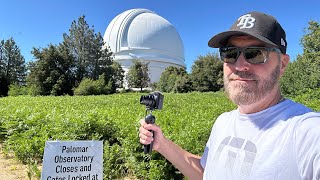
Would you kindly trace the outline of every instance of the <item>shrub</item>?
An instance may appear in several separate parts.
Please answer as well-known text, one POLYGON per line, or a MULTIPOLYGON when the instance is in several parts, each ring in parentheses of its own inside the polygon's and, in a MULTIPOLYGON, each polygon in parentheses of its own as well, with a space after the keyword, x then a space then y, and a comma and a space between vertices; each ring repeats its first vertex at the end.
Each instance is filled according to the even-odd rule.
POLYGON ((163 92, 187 92, 191 91, 191 87, 189 87, 189 85, 192 82, 188 81, 188 75, 185 69, 172 66, 170 66, 166 68, 164 72, 161 73, 160 79, 157 85, 158 89, 163 92))
POLYGON ((93 80, 89 78, 84 78, 80 83, 78 87, 74 89, 74 94, 77 95, 97 95, 106 94, 110 94, 112 90, 112 83, 110 80, 106 86, 105 84, 104 75, 100 75, 98 80, 93 80))
POLYGON ((37 96, 41 95, 41 91, 39 86, 33 85, 28 85, 27 88, 27 94, 31 96, 37 96))
MULTIPOLYGON (((139 120, 145 116, 145 107, 140 104, 139 100, 142 94, 136 92, 132 93, 115 94, 106 96, 62 96, 58 97, 52 96, 43 97, 43 96, 34 97, 28 96, 10 97, 0 98, 0 123, 4 137, 4 146, 6 151, 11 151, 22 161, 32 165, 37 162, 41 163, 46 140, 102 140, 104 143, 104 171, 105 179, 121 179, 128 176, 140 179, 181 179, 185 177, 169 162, 163 157, 159 153, 153 152, 149 155, 143 154, 143 147, 139 142, 138 132, 139 124, 139 120)), ((165 94, 163 110, 153 112, 156 118, 156 123, 161 126, 166 137, 172 140, 183 148, 195 154, 201 155, 203 151, 213 123, 218 115, 225 111, 233 109, 235 107, 224 97, 224 93, 196 93, 174 94, 165 94)))
POLYGON ((21 86, 17 84, 19 83, 13 83, 15 84, 11 84, 9 87, 8 95, 11 96, 27 95, 28 94, 27 92, 27 88, 25 86, 21 86))

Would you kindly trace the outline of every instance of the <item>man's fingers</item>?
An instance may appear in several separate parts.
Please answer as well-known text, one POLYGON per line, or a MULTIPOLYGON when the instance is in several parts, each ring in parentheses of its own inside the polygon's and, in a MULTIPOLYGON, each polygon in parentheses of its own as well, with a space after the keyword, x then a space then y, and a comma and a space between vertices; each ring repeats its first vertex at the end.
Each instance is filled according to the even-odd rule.
POLYGON ((153 135, 152 133, 145 129, 141 127, 140 130, 139 136, 140 138, 140 143, 145 144, 149 144, 154 140, 153 135))
POLYGON ((145 135, 140 133, 139 135, 140 139, 140 143, 145 144, 149 144, 154 140, 153 137, 145 136, 145 135))
POLYGON ((148 145, 152 142, 148 141, 145 140, 141 139, 140 139, 140 143, 144 145, 148 145))
POLYGON ((147 145, 154 141, 154 133, 162 134, 161 128, 158 126, 154 124, 147 124, 144 119, 141 119, 140 122, 141 125, 139 129, 139 133, 140 143, 146 145, 147 145), (154 132, 149 132, 152 131, 154 132))
POLYGON ((141 133, 147 136, 153 136, 153 133, 149 131, 151 130, 150 127, 147 126, 147 128, 145 124, 145 126, 141 126, 139 129, 140 133, 141 133))
POLYGON ((140 125, 143 126, 143 125, 148 123, 145 122, 145 119, 140 119, 140 125))
POLYGON ((153 138, 153 133, 141 127, 140 130, 141 128, 139 135, 140 138, 146 139, 148 137, 153 138))

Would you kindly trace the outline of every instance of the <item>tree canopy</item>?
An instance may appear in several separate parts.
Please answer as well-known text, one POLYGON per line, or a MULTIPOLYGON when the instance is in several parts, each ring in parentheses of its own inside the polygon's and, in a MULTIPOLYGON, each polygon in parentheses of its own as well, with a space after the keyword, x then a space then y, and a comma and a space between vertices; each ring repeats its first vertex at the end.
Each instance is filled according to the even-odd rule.
POLYGON ((25 64, 25 60, 21 53, 20 49, 12 37, 5 41, 3 40, 0 41, 0 96, 7 96, 9 87, 10 84, 14 84, 15 83, 21 85, 25 85, 26 69, 25 64))
POLYGON ((219 60, 219 58, 218 54, 210 53, 206 54, 208 55, 203 56, 199 56, 192 66, 191 79, 192 84, 194 90, 202 92, 211 91, 219 91, 223 86, 223 62, 219 60))
POLYGON ((186 72, 185 68, 180 68, 172 66, 170 66, 166 68, 164 72, 161 74, 159 82, 157 83, 157 87, 160 91, 165 92, 187 92, 192 91, 192 88, 190 80, 187 71, 186 72))
POLYGON ((34 88, 41 95, 61 95, 66 94, 73 95, 73 89, 77 87, 85 77, 87 79, 85 84, 99 80, 99 84, 103 80, 105 85, 111 88, 107 91, 99 91, 111 93, 115 92, 120 83, 119 82, 123 77, 123 71, 120 65, 114 62, 113 61, 113 54, 110 50, 110 48, 103 47, 103 39, 100 33, 96 34, 93 28, 90 28, 86 21, 84 16, 80 16, 78 21, 73 21, 69 30, 69 34, 65 33, 63 35, 63 42, 58 45, 54 45, 50 44, 47 48, 33 48, 32 54, 33 54, 36 60, 35 62, 29 62, 29 68, 30 72, 28 78, 28 84, 34 88), (100 77, 102 75, 105 77, 100 77))
MULTIPOLYGON (((17 91, 10 94, 20 94, 19 87, 27 85, 28 93, 34 95, 62 95, 66 94, 73 95, 76 88, 85 80, 78 91, 85 94, 91 93, 81 91, 94 87, 98 87, 99 91, 94 92, 112 93, 116 92, 116 88, 122 87, 124 78, 124 72, 120 64, 114 61, 114 56, 109 47, 105 47, 101 33, 96 33, 93 26, 90 27, 86 21, 85 16, 81 16, 76 20, 72 21, 69 31, 63 34, 63 41, 57 45, 50 44, 46 47, 42 48, 33 48, 32 53, 36 60, 29 62, 26 66, 24 57, 21 54, 20 49, 13 38, 0 41, 0 96, 8 96, 9 87, 17 91)), ((320 88, 320 26, 319 22, 311 20, 303 36, 300 40, 303 50, 303 54, 298 55, 296 59, 290 62, 283 77, 281 79, 281 90, 285 95, 294 96, 313 89, 320 88)), ((191 73, 186 72, 185 68, 168 67, 162 74, 158 83, 156 83, 157 89, 164 92, 219 91, 223 86, 223 64, 216 53, 210 53, 198 56, 191 68, 191 73)), ((128 87, 136 87, 141 89, 150 86, 150 81, 148 63, 135 59, 126 76, 126 80, 128 87)))
POLYGON ((281 80, 282 90, 283 93, 290 96, 294 96, 303 93, 312 89, 320 88, 320 70, 319 72, 320 66, 320 27, 319 22, 310 21, 308 26, 305 31, 305 33, 301 39, 301 43, 303 47, 303 55, 298 55, 296 60, 289 63, 285 73, 281 80))
POLYGON ((73 95, 72 90, 74 83, 74 78, 72 72, 73 63, 73 59, 69 52, 67 48, 63 46, 56 46, 51 44, 46 48, 41 49, 39 48, 33 48, 32 53, 37 60, 37 61, 29 63, 29 67, 30 73, 27 79, 28 85, 32 85, 38 89, 39 95, 61 95, 66 94, 73 95))
POLYGON ((148 87, 149 83, 150 83, 150 79, 148 71, 149 71, 148 68, 149 63, 145 63, 138 59, 132 60, 133 64, 129 69, 128 74, 127 72, 126 78, 128 85, 130 88, 133 87, 140 88, 141 92, 143 88, 148 87))

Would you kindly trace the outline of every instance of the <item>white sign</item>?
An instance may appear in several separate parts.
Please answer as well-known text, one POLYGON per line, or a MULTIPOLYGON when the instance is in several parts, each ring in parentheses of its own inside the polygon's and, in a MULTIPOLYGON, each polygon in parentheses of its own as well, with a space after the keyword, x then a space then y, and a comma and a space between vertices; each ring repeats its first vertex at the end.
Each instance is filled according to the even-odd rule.
POLYGON ((102 141, 47 141, 45 145, 43 165, 41 177, 41 180, 103 180, 103 145, 102 141))

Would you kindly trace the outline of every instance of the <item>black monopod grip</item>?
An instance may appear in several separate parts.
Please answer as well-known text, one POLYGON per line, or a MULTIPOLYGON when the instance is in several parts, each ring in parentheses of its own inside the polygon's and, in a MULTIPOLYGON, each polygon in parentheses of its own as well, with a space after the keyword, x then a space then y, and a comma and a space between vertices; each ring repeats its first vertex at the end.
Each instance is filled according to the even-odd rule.
MULTIPOLYGON (((155 122, 155 116, 151 115, 153 114, 148 114, 145 118, 145 122, 148 124, 154 124, 155 122)), ((150 154, 152 152, 153 142, 152 142, 148 145, 144 145, 144 153, 146 154, 150 154)), ((149 131, 153 133, 153 131, 151 130, 149 131)), ((154 139, 154 134, 153 137, 154 139)))

